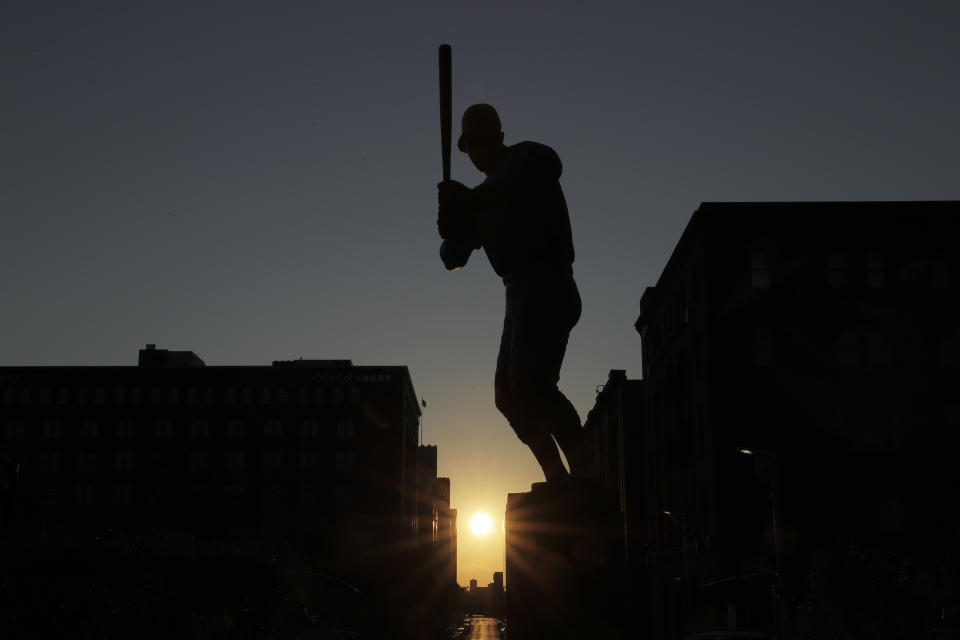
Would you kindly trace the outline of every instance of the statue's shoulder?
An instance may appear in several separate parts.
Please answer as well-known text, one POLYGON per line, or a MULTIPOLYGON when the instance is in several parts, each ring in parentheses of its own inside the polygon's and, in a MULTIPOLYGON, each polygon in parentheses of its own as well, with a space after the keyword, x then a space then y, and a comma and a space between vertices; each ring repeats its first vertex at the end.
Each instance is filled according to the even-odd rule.
POLYGON ((510 164, 517 172, 534 171, 558 177, 562 171, 562 164, 557 153, 550 147, 541 143, 530 141, 523 141, 508 147, 510 154, 510 164))
POLYGON ((522 141, 509 146, 508 148, 513 152, 521 154, 555 154, 555 151, 550 147, 541 143, 533 141, 522 141))

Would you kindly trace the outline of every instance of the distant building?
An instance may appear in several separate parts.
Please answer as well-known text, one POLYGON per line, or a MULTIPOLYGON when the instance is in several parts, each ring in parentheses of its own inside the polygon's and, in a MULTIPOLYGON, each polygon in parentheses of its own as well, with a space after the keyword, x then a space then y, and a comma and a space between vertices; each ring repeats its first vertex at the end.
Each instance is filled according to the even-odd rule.
POLYGON ((419 547, 428 566, 440 565, 439 571, 449 586, 455 585, 457 567, 456 510, 450 509, 450 479, 445 477, 437 477, 437 447, 433 445, 421 445, 418 450, 418 517, 419 547), (428 562, 429 557, 435 560, 428 562))
POLYGON ((457 510, 450 508, 450 478, 437 478, 435 486, 438 514, 438 557, 445 558, 445 564, 447 572, 445 579, 448 584, 457 584, 457 510))
POLYGON ((958 515, 952 504, 954 458, 960 444, 960 254, 956 249, 960 217, 959 202, 827 202, 823 203, 703 203, 694 214, 656 284, 644 292, 636 328, 642 337, 643 367, 642 417, 633 423, 647 479, 626 488, 638 491, 648 519, 640 543, 648 548, 647 593, 652 637, 677 638, 704 628, 733 627, 770 631, 780 623, 788 630, 844 623, 853 637, 876 637, 867 625, 889 626, 911 636, 935 627, 936 614, 952 596, 946 588, 955 566, 958 515), (908 612, 904 595, 886 607, 860 583, 913 597, 908 612))
POLYGON ((495 617, 503 617, 505 608, 504 593, 503 572, 494 572, 493 581, 485 586, 479 586, 478 579, 470 579, 469 588, 462 601, 463 606, 468 613, 495 617))

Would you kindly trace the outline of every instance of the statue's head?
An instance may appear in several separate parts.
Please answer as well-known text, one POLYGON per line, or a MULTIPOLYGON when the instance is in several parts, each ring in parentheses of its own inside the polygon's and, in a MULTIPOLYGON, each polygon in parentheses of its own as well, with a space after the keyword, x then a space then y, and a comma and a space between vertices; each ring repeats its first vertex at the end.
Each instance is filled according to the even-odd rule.
POLYGON ((487 173, 494 167, 504 146, 500 120, 497 112, 493 106, 481 103, 472 105, 465 110, 462 119, 462 132, 458 140, 458 149, 467 154, 478 170, 487 173))

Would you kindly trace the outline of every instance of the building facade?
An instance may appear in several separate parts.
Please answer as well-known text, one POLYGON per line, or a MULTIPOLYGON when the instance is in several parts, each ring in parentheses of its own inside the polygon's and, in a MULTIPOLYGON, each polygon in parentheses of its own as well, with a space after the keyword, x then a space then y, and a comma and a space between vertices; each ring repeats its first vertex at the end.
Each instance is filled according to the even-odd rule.
POLYGON ((646 573, 653 637, 679 638, 698 629, 733 628, 813 634, 816 625, 842 628, 855 637, 884 637, 894 629, 935 629, 933 610, 951 610, 946 581, 959 523, 950 503, 952 461, 960 436, 957 387, 960 383, 960 260, 953 243, 960 226, 960 202, 846 202, 842 203, 705 203, 695 212, 655 286, 644 291, 636 327, 642 338, 643 370, 643 456, 653 481, 640 489, 647 503, 650 570, 646 573), (884 597, 900 600, 900 606, 884 605, 884 597), (877 585, 886 585, 887 596, 877 596, 877 585))
POLYGON ((371 590, 394 590, 384 601, 429 600, 421 590, 448 582, 455 591, 455 511, 449 510, 449 479, 436 478, 436 448, 418 448, 420 407, 406 366, 357 366, 346 360, 280 360, 269 366, 206 366, 194 353, 169 351, 146 345, 136 367, 0 367, 0 499, 5 517, 1 534, 7 549, 105 539, 122 540, 124 550, 152 539, 188 539, 193 547, 240 548, 291 549, 324 571, 371 590), (426 496, 418 484, 418 474, 431 467, 433 476, 426 496))

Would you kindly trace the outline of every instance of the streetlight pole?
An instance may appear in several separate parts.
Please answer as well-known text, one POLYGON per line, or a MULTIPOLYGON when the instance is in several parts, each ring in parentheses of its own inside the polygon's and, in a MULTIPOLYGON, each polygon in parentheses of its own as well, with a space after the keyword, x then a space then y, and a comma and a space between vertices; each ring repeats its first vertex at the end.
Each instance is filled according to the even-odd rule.
POLYGON ((778 530, 778 511, 779 505, 778 476, 775 452, 767 450, 743 447, 736 450, 738 454, 760 458, 765 458, 768 462, 769 467, 768 496, 771 508, 771 515, 774 543, 776 588, 775 601, 775 616, 777 631, 777 638, 782 638, 784 622, 783 607, 783 569, 782 552, 778 530))

